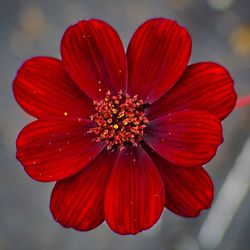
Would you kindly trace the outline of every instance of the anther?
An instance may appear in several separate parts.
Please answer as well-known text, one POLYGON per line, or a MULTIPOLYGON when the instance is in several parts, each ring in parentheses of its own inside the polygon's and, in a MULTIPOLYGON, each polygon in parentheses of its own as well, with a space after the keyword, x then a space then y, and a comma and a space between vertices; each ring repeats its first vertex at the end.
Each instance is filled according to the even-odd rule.
POLYGON ((124 117, 125 114, 123 113, 119 113, 118 118, 120 118, 124 117))
POLYGON ((116 109, 112 109, 113 114, 117 114, 118 112, 118 110, 116 109))

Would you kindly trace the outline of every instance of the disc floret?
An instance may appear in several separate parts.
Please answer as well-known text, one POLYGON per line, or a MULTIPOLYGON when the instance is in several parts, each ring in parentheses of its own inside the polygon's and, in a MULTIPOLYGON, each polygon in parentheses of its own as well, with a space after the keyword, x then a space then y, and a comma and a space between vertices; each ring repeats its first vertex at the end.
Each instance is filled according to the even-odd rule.
POLYGON ((104 140, 107 144, 107 149, 112 150, 118 148, 121 150, 127 145, 136 146, 138 141, 142 140, 143 132, 144 129, 149 122, 145 115, 144 111, 145 107, 142 100, 139 100, 137 95, 131 97, 127 94, 123 94, 120 90, 117 96, 111 96, 110 90, 106 94, 105 98, 99 101, 94 101, 95 110, 94 114, 89 117, 96 123, 95 127, 89 129, 88 133, 92 133, 96 134, 96 138, 94 140, 98 142, 104 140))

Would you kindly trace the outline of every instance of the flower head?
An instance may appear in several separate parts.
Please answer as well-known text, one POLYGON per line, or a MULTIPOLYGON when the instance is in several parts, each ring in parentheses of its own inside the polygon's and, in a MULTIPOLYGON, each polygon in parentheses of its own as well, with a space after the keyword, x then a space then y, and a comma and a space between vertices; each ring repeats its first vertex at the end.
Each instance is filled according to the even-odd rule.
POLYGON ((157 222, 165 206, 175 213, 183 216, 192 217, 199 215, 200 211, 209 207, 213 197, 213 186, 210 178, 202 166, 212 159, 223 140, 221 122, 232 110, 235 104, 236 98, 232 79, 225 68, 215 63, 205 62, 188 65, 191 52, 191 39, 186 29, 179 26, 176 22, 162 18, 148 20, 137 29, 130 42, 126 54, 120 39, 115 30, 105 22, 98 20, 81 21, 66 30, 61 43, 61 60, 49 57, 37 57, 26 61, 20 68, 14 81, 14 95, 22 108, 38 119, 22 129, 17 139, 17 157, 26 171, 33 179, 44 182, 57 181, 52 194, 50 206, 54 218, 65 227, 71 227, 83 231, 95 228, 105 220, 111 229, 120 234, 135 234, 151 227, 157 222))

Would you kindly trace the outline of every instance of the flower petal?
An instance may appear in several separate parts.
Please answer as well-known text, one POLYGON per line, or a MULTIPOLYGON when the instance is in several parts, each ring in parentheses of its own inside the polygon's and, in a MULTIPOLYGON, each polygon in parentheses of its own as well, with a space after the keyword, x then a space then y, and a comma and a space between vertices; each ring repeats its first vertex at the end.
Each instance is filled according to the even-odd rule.
POLYGON ((143 149, 139 146, 136 148, 127 148, 121 151, 119 154, 107 187, 105 198, 104 208, 106 221, 112 230, 120 234, 135 234, 149 228, 155 224, 161 215, 164 205, 164 187, 160 176, 152 161, 143 149))
POLYGON ((81 21, 76 24, 69 27, 64 34, 61 44, 61 52, 64 64, 71 77, 88 96, 96 100, 104 98, 108 89, 114 94, 121 90, 125 89, 127 73, 126 58, 123 46, 119 36, 113 28, 103 21, 93 19, 88 21, 81 21))
POLYGON ((172 164, 168 162, 151 150, 149 154, 160 173, 165 187, 165 205, 168 209, 177 214, 182 216, 189 217, 195 217, 200 214, 201 210, 209 208, 213 199, 213 184, 210 177, 205 170, 201 166, 186 168, 182 168, 172 164))
POLYGON ((187 109, 194 110, 202 110, 210 112, 222 120, 231 112, 235 105, 236 101, 236 94, 234 88, 234 82, 226 69, 215 63, 206 62, 202 63, 198 63, 188 66, 181 78, 173 88, 161 98, 151 105, 147 117, 150 119, 154 119, 167 114, 187 109))
POLYGON ((206 112, 194 111, 184 111, 170 114, 151 121, 145 129, 145 134, 144 141, 153 149, 165 159, 179 166, 194 166, 201 165, 208 162, 215 155, 217 148, 222 142, 222 129, 220 120, 216 117, 206 112))
POLYGON ((72 175, 78 172, 95 158, 102 150, 107 145, 103 142, 96 143, 93 139, 92 134, 86 133, 92 124, 92 122, 88 120, 77 121, 71 121, 68 119, 61 120, 49 121, 38 120, 25 127, 20 133, 17 139, 17 159, 22 163, 27 174, 36 180, 41 181, 52 181, 59 180, 72 175))
POLYGON ((37 57, 26 61, 19 70, 13 84, 14 95, 17 101, 23 108, 25 110, 32 115, 38 118, 42 118, 50 116, 58 116, 79 117, 83 118, 89 116, 93 107, 92 100, 85 95, 81 91, 68 75, 63 66, 60 60, 47 57, 37 57))
POLYGON ((104 194, 117 154, 103 150, 90 164, 79 173, 67 179, 57 182, 53 190, 51 198, 50 208, 54 218, 65 227, 71 227, 75 229, 83 231, 90 230, 101 224, 104 220, 104 194))
POLYGON ((128 62, 128 93, 131 95, 137 95, 147 103, 151 103, 158 99, 174 85, 184 71, 190 58, 191 50, 191 38, 186 29, 181 27, 174 21, 162 18, 158 18, 149 20, 139 27, 133 36, 128 48, 127 54, 128 62))

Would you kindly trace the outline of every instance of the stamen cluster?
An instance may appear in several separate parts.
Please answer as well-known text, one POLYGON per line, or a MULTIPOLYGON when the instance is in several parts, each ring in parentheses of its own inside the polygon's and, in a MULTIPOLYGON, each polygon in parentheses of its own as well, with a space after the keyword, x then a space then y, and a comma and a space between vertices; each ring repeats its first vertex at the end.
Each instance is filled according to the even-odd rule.
POLYGON ((143 134, 143 130, 149 122, 145 115, 144 111, 145 107, 142 100, 138 100, 138 95, 131 97, 127 94, 123 94, 120 90, 117 96, 111 96, 110 90, 108 91, 105 98, 100 101, 94 101, 95 109, 96 112, 92 115, 90 117, 91 120, 95 121, 97 127, 90 128, 88 133, 94 133, 98 136, 94 140, 98 142, 102 140, 107 142, 107 149, 112 150, 118 148, 121 150, 127 145, 137 146, 137 141, 141 141, 143 134))

